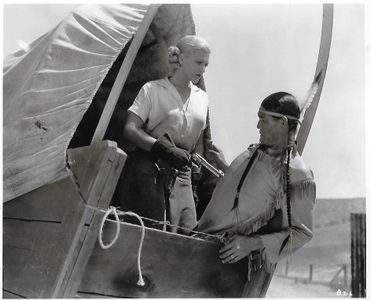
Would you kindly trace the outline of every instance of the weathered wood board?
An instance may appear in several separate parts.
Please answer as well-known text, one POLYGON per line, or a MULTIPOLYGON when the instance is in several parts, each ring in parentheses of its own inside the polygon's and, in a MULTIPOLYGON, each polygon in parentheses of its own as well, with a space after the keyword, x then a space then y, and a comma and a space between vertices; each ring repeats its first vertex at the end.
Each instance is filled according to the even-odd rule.
POLYGON ((114 142, 104 141, 79 149, 69 150, 70 175, 64 179, 42 187, 4 204, 3 237, 4 254, 3 265, 3 296, 10 296, 28 298, 51 298, 64 296, 66 290, 70 291, 71 279, 78 280, 73 274, 80 273, 75 269, 82 264, 76 265, 92 225, 95 213, 89 206, 107 207, 111 199, 125 160, 126 156, 117 146, 114 142))
POLYGON ((3 217, 6 218, 20 219, 32 221, 55 222, 62 222, 67 210, 71 208, 66 205, 74 196, 78 191, 77 187, 70 178, 61 179, 57 184, 51 184, 43 186, 43 187, 11 201, 6 202, 4 205, 3 217))
MULTIPOLYGON (((107 250, 102 249, 97 242, 77 294, 82 297, 102 296, 111 297, 209 297, 241 297, 247 278, 247 262, 243 260, 240 264, 223 265, 218 256, 219 246, 214 242, 194 238, 148 228, 146 228, 141 259, 142 271, 146 284, 143 288, 137 285, 138 276, 137 261, 137 256, 142 227, 132 224, 122 222, 120 236, 115 244, 107 250)), ((115 229, 116 223, 106 222, 103 237, 107 244, 115 229)))
MULTIPOLYGON (((19 213, 13 218, 7 210, 8 203, 15 209, 17 198, 4 204, 4 213, 7 217, 3 220, 3 288, 19 295, 32 298, 49 297, 53 294, 57 280, 60 275, 71 245, 72 246, 77 227, 81 227, 81 218, 84 208, 84 204, 79 197, 78 188, 67 178, 45 188, 41 188, 21 197, 23 201, 19 201, 19 212, 23 213, 24 218, 18 219, 19 213), (26 213, 36 211, 38 206, 43 211, 43 205, 47 201, 49 206, 55 204, 54 210, 60 210, 57 220, 41 219, 42 215, 38 213, 34 216, 26 213), (26 210, 24 206, 32 206, 32 209, 26 210), (60 195, 48 193, 52 190, 60 195), (64 187, 64 191, 60 191, 60 187, 64 187)), ((51 216, 58 215, 55 211, 51 216)), ((48 218, 46 210, 44 216, 48 218)))
POLYGON ((6 291, 3 291, 3 299, 22 299, 24 298, 20 296, 6 291))

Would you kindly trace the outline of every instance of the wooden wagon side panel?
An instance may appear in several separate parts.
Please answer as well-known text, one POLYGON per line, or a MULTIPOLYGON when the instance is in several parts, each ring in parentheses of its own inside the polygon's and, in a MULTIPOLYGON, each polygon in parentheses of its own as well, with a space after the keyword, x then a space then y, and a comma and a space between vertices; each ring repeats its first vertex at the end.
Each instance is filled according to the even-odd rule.
POLYGON ((79 194, 76 186, 69 177, 55 183, 33 191, 10 202, 12 210, 18 210, 13 216, 8 210, 8 202, 4 206, 3 237, 3 278, 3 290, 13 294, 31 298, 50 297, 55 289, 56 281, 60 273, 65 259, 77 230, 80 224, 81 214, 84 208, 84 204, 79 194), (50 208, 50 213, 49 217, 44 207, 50 208), (29 205, 33 209, 28 209, 29 205))
POLYGON ((18 297, 41 298, 59 297, 67 287, 68 280, 75 267, 76 260, 89 229, 94 213, 89 206, 94 205, 108 206, 120 173, 122 169, 126 156, 121 150, 117 149, 116 143, 105 141, 82 149, 71 150, 71 167, 76 169, 76 176, 71 171, 67 178, 42 187, 4 204, 3 239, 4 250, 3 261, 3 295, 18 297), (80 153, 73 156, 73 151, 80 153))
MULTIPOLYGON (((145 235, 141 257, 141 267, 146 286, 138 286, 138 269, 137 265, 138 249, 142 230, 140 226, 122 222, 119 238, 111 248, 103 251, 97 243, 91 256, 82 281, 78 291, 78 295, 85 298, 101 296, 106 297, 159 297, 163 298, 184 297, 241 297, 247 278, 247 261, 231 265, 223 265, 218 257, 219 245, 213 242, 175 234, 145 227, 145 235)), ((106 243, 113 237, 116 227, 115 223, 107 222, 104 227, 104 232, 103 236, 106 243)), ((104 216, 102 212, 100 219, 104 216)))

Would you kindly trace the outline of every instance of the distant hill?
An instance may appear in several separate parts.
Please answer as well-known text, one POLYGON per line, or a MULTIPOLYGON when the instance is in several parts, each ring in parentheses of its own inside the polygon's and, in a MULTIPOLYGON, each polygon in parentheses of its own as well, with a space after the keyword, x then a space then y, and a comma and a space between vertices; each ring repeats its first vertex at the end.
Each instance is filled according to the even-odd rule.
MULTIPOLYGON (((314 235, 312 240, 301 249, 292 254, 289 270, 290 276, 297 276, 303 278, 307 278, 310 264, 314 265, 314 280, 324 281, 329 282, 339 269, 339 266, 346 264, 350 269, 350 251, 351 238, 350 213, 365 213, 365 198, 349 198, 345 199, 317 199, 314 212, 314 235)), ((284 274, 286 260, 282 260, 277 267, 277 274, 284 274)), ((350 276, 349 270, 347 275, 350 276)))
POLYGON ((315 204, 314 215, 314 224, 315 228, 321 228, 334 225, 337 225, 350 223, 350 213, 366 213, 366 198, 344 198, 342 199, 317 199, 315 204))

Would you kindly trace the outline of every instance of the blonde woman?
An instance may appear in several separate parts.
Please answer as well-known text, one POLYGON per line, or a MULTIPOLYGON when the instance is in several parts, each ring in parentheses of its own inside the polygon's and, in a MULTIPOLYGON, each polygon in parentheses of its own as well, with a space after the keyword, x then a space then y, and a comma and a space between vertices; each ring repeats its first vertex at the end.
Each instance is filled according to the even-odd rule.
MULTIPOLYGON (((132 105, 128 110, 129 114, 124 130, 124 136, 136 146, 136 150, 129 154, 124 172, 129 174, 120 180, 116 196, 116 205, 125 210, 131 210, 145 217, 161 221, 167 219, 174 226, 170 231, 177 231, 177 226, 187 229, 193 229, 196 225, 196 213, 191 184, 191 169, 190 154, 196 151, 202 153, 202 135, 205 128, 208 105, 208 97, 206 93, 195 85, 203 75, 209 62, 210 49, 206 41, 198 36, 190 35, 182 38, 175 46, 169 47, 169 62, 172 68, 169 76, 162 79, 148 82, 142 87, 132 105)), ((159 227, 154 224, 147 222, 147 226, 159 227)))

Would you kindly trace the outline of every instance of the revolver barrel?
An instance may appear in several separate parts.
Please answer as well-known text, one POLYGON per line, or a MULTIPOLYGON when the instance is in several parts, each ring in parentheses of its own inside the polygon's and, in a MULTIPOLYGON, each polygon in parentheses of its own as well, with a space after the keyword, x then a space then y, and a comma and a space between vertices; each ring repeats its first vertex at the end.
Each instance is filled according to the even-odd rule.
POLYGON ((196 164, 197 165, 205 167, 208 170, 213 174, 218 177, 220 178, 224 176, 224 172, 216 168, 205 160, 202 156, 197 153, 193 153, 195 154, 192 154, 192 162, 196 164))

